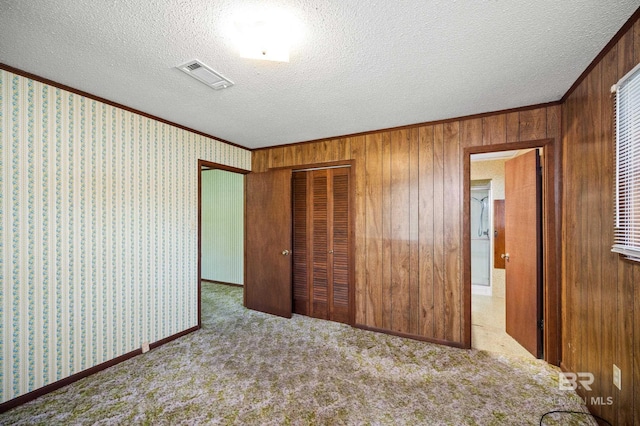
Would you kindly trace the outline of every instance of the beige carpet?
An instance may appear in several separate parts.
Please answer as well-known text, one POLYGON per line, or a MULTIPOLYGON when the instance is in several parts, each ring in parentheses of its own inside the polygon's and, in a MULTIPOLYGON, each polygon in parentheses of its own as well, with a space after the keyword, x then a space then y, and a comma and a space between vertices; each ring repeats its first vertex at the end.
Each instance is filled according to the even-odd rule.
MULTIPOLYGON (((586 410, 574 392, 558 390, 558 370, 538 360, 524 360, 473 350, 462 350, 354 329, 345 325, 295 315, 289 320, 247 310, 241 306, 242 288, 203 283, 203 329, 0 415, 0 424, 123 424, 183 425, 202 424, 295 424, 363 424, 538 425, 543 414, 552 410, 586 410)), ((545 424, 591 424, 587 416, 558 415, 545 418, 545 424)))

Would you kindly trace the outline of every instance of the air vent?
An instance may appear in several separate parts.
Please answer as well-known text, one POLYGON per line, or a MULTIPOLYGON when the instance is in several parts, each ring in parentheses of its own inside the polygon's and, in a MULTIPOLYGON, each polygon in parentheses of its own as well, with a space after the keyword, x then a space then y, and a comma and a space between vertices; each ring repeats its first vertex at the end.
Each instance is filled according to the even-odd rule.
POLYGON ((192 60, 176 67, 199 81, 216 90, 224 89, 233 86, 234 83, 198 60, 192 60))

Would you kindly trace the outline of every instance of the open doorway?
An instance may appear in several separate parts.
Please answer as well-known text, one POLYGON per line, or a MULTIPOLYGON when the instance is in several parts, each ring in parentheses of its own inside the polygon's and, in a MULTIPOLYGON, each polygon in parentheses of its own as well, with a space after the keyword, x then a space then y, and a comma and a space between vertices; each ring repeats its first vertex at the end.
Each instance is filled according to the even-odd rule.
MULTIPOLYGON (((530 188, 531 193, 524 193, 525 200, 517 200, 521 196, 514 189, 526 184, 520 174, 508 173, 519 160, 514 159, 532 150, 512 150, 471 155, 470 187, 471 297, 472 348, 531 359, 541 355, 541 337, 534 336, 529 350, 522 344, 527 344, 514 325, 521 321, 530 321, 535 324, 526 331, 538 334, 539 312, 542 302, 537 296, 542 284, 537 272, 542 265, 542 256, 534 250, 543 243, 540 231, 542 210, 537 207, 541 199, 540 189, 537 184, 530 188), (511 226, 511 237, 526 239, 524 232, 530 221, 533 228, 533 238, 526 242, 527 257, 532 257, 533 268, 523 273, 533 275, 528 283, 515 275, 513 268, 518 266, 508 261, 509 254, 505 248, 506 240, 505 223, 507 206, 513 209, 517 202, 534 211, 517 218, 519 210, 509 212, 509 219, 525 226, 511 226), (516 300, 521 294, 512 292, 531 284, 535 297, 531 300, 516 300), (526 318, 522 305, 531 305, 535 318, 526 318), (510 274, 505 270, 510 267, 510 274)), ((534 162, 528 173, 534 181, 539 179, 539 166, 534 162)), ((509 246, 518 242, 512 238, 509 246)))
POLYGON ((198 326, 202 326, 202 281, 226 285, 242 286, 244 281, 244 177, 249 171, 206 161, 198 160, 198 167, 198 326))
MULTIPOLYGON (((542 358, 557 366, 559 362, 559 269, 560 265, 558 241, 559 225, 556 220, 559 215, 559 201, 556 197, 559 191, 556 187, 559 165, 553 140, 539 140, 498 145, 465 148, 463 238, 465 325, 465 333, 470 347, 521 356, 542 358), (503 171, 505 163, 519 155, 529 158, 533 186, 539 185, 539 204, 535 198, 524 203, 532 215, 515 219, 515 223, 523 225, 510 232, 510 236, 524 236, 523 253, 514 257, 507 247, 502 246, 498 239, 507 233, 501 222, 510 213, 513 225, 513 208, 522 216, 522 210, 515 209, 515 202, 511 203, 512 212, 508 213, 503 209, 507 204, 505 186, 507 172, 503 171), (520 268, 521 258, 533 265, 517 278, 513 278, 516 267, 520 268), (526 297, 517 293, 522 286, 531 289, 526 297), (518 315, 519 324, 514 328, 513 311, 518 315), (531 312, 525 319, 520 310, 525 308, 531 312), (527 333, 535 335, 533 342, 522 335, 527 333), (512 283, 507 278, 510 267, 512 283), (527 287, 522 283, 526 280, 530 281, 527 287), (506 260, 507 266, 499 265, 506 260), (540 158, 538 152, 544 153, 540 158)), ((512 176, 511 181, 519 180, 512 176)), ((520 192, 516 183, 516 192, 520 192)))

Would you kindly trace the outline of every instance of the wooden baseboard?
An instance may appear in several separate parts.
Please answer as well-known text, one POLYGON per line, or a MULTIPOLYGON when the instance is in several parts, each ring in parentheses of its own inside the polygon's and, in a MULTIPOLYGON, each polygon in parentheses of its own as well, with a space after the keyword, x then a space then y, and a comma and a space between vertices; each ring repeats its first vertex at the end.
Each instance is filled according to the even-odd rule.
MULTIPOLYGON (((110 360, 89 368, 57 381, 46 385, 42 387, 7 401, 0 404, 0 413, 3 413, 11 409, 58 389, 84 378, 115 365, 134 357, 143 353, 141 349, 137 349, 110 360)), ((156 348, 164 344, 198 330, 201 327, 195 326, 150 344, 150 349, 156 348)))
POLYGON ((377 332, 411 339, 453 347, 461 349, 470 349, 461 343, 427 337, 413 334, 409 333, 398 332, 390 330, 367 326, 362 324, 355 324, 354 327, 364 330, 377 332))
POLYGON ((239 287, 243 287, 243 285, 241 284, 224 282, 211 280, 205 279, 201 279, 201 281, 209 283, 226 285, 228 286, 239 287))

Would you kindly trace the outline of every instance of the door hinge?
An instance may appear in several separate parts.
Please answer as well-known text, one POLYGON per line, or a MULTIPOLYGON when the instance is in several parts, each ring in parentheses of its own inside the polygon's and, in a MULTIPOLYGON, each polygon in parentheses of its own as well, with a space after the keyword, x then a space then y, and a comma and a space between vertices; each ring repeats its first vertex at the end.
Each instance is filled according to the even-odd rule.
POLYGON ((538 172, 539 176, 543 176, 543 167, 541 166, 539 167, 538 168, 538 172))
POLYGON ((540 330, 543 330, 544 328, 544 320, 539 320, 537 325, 540 330))

